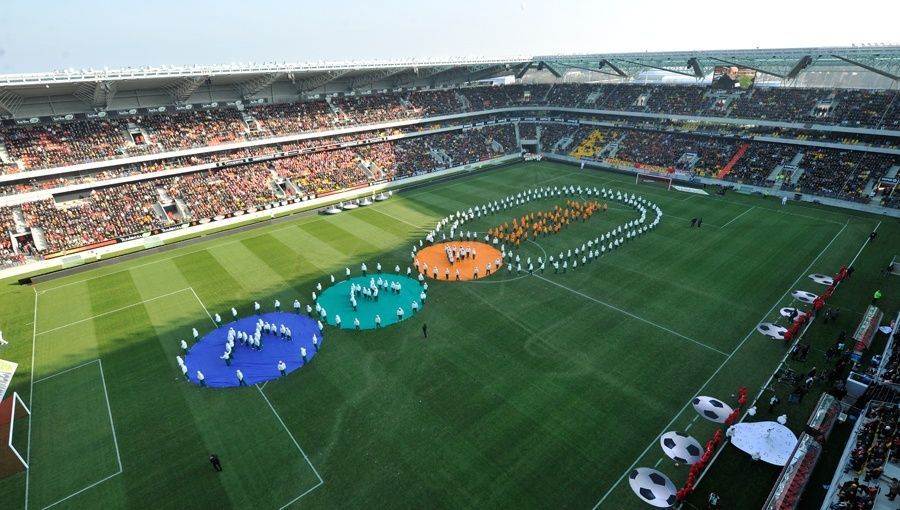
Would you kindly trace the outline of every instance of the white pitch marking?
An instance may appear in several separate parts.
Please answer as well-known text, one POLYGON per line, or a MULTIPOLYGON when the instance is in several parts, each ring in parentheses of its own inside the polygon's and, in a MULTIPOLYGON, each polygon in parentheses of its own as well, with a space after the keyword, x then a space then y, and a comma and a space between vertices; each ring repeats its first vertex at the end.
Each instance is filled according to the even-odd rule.
POLYGON ((102 360, 99 358, 94 360, 35 381, 35 383, 41 382, 93 363, 97 363, 99 367, 110 424, 111 430, 113 434, 114 444, 116 452, 118 467, 118 471, 71 494, 49 505, 45 506, 42 510, 46 510, 103 483, 104 482, 122 473, 123 469, 118 441, 113 418, 102 364, 102 360))
POLYGON ((647 447, 610 487, 592 509, 595 510, 610 496, 613 491, 621 482, 641 459, 645 456, 662 434, 669 430, 672 425, 697 396, 702 392, 722 369, 741 348, 756 330, 756 324, 765 320, 771 313, 791 291, 800 280, 807 274, 810 269, 827 250, 845 229, 850 222, 844 224, 831 240, 806 268, 801 273, 797 278, 764 315, 762 319, 756 322, 749 332, 706 381, 702 384, 698 390, 687 402, 678 413, 676 413, 670 421, 647 447))
POLYGON ((98 358, 67 369, 42 378, 34 381, 36 383, 48 380, 58 376, 88 365, 90 364, 99 362, 99 358, 98 358))
POLYGON ((722 226, 721 228, 725 228, 732 223, 743 216, 751 211, 756 207, 754 206, 748 209, 722 226))
POLYGON ((689 341, 700 346, 718 353, 724 356, 728 356, 727 353, 679 333, 666 327, 617 307, 576 290, 563 285, 539 275, 532 275, 551 284, 576 294, 586 299, 590 300, 652 326, 667 332, 685 340, 689 341))
POLYGON ((160 299, 182 292, 193 289, 187 288, 182 289, 134 303, 112 310, 83 319, 76 321, 57 327, 37 333, 35 335, 41 335, 69 327, 70 326, 95 319, 104 316, 137 306, 141 305, 148 302, 160 299))

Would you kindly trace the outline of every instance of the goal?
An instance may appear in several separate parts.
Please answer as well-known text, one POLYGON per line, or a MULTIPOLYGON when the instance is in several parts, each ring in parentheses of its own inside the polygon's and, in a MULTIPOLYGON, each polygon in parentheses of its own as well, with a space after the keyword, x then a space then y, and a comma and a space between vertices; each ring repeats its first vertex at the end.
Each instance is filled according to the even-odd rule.
POLYGON ((0 402, 0 441, 0 475, 1 479, 28 468, 28 465, 20 450, 16 448, 17 442, 21 447, 28 427, 15 427, 22 424, 18 420, 30 416, 30 412, 18 394, 14 392, 13 395, 0 402))
POLYGON ((636 184, 651 184, 665 187, 667 190, 671 189, 673 180, 671 177, 654 174, 638 173, 636 176, 636 184))

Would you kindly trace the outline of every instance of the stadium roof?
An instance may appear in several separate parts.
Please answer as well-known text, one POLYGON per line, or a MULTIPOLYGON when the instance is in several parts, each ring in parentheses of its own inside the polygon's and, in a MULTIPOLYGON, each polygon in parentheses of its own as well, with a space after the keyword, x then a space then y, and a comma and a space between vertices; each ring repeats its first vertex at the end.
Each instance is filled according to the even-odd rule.
POLYGON ((404 87, 452 85, 506 75, 524 76, 527 72, 546 70, 558 78, 569 70, 590 71, 626 80, 650 68, 698 78, 709 76, 715 66, 741 66, 755 69, 764 74, 788 81, 811 69, 831 71, 869 71, 897 83, 900 76, 900 46, 851 47, 663 52, 577 55, 556 55, 503 58, 304 63, 277 63, 174 67, 170 66, 95 70, 89 69, 0 76, 0 117, 22 117, 210 101, 232 101, 263 97, 273 100, 316 94, 360 92, 404 87))

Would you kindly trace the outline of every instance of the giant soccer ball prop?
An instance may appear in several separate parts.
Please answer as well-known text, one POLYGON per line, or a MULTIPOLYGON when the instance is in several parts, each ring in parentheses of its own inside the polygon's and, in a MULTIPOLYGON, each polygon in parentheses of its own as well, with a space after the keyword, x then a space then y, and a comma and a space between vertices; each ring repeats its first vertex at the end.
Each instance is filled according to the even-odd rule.
POLYGON ((727 418, 732 412, 732 408, 723 402, 712 397, 704 396, 700 396, 695 398, 692 402, 694 409, 703 417, 716 423, 724 423, 727 418))
POLYGON ((638 497, 646 503, 658 508, 667 508, 673 506, 676 502, 676 488, 673 482, 667 477, 659 471, 649 468, 637 468, 630 473, 629 478, 629 485, 638 497))
POLYGON ((660 439, 660 445, 665 455, 680 464, 685 464, 689 465, 693 464, 699 460, 703 452, 703 448, 697 440, 685 433, 676 431, 671 431, 664 434, 660 439))

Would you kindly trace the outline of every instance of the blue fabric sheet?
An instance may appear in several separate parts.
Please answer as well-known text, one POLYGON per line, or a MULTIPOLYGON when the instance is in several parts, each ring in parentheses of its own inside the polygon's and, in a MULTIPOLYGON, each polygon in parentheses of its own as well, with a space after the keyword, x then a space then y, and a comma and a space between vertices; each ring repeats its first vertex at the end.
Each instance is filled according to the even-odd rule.
POLYGON ((187 367, 190 381, 195 384, 199 384, 196 373, 198 369, 204 374, 207 387, 235 387, 239 385, 235 370, 241 369, 246 384, 251 385, 279 378, 280 374, 277 368, 278 361, 285 361, 287 374, 305 365, 299 348, 306 347, 308 363, 317 353, 312 341, 314 333, 318 338, 319 348, 322 348, 323 332, 319 330, 316 321, 308 317, 286 312, 274 312, 249 316, 219 327, 206 335, 190 348, 184 361, 187 367), (255 332, 257 319, 265 321, 279 326, 283 324, 292 330, 292 341, 280 338, 277 334, 273 335, 263 333, 261 339, 262 348, 258 351, 246 346, 235 340, 231 365, 227 366, 225 360, 220 358, 224 354, 229 328, 233 327, 236 331, 243 331, 251 335, 255 332))

